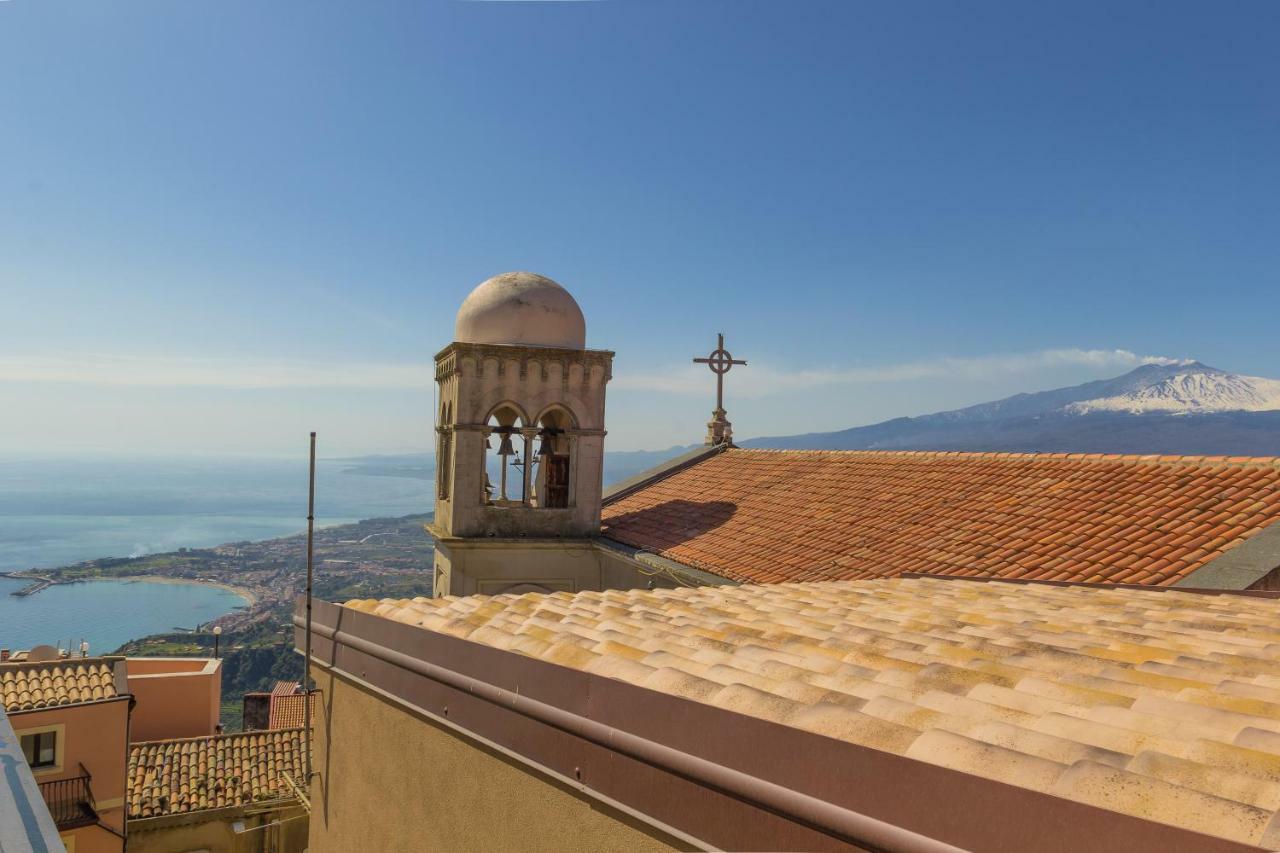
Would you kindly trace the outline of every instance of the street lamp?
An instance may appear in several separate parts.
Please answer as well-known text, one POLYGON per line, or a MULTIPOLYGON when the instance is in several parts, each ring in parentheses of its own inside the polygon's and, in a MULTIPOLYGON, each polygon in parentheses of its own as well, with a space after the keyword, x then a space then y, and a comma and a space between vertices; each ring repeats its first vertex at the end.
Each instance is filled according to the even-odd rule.
POLYGON ((214 625, 213 629, 213 633, 215 640, 215 659, 219 657, 219 641, 222 630, 221 626, 214 625))

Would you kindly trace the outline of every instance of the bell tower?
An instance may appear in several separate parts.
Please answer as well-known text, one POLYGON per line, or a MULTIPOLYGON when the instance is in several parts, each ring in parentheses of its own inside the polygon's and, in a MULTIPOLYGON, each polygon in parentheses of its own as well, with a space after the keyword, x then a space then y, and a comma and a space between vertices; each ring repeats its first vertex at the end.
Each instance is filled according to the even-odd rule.
POLYGON ((541 589, 582 588, 588 581, 564 577, 565 553, 576 541, 588 548, 600 528, 605 401, 605 388, 611 376, 613 352, 585 349, 585 320, 574 298, 555 281, 529 272, 512 272, 484 281, 467 297, 457 315, 454 341, 434 357, 438 390, 435 518, 429 529, 436 541, 436 595, 501 592, 519 588, 541 589), (537 556, 537 551, 559 551, 558 569, 537 556))

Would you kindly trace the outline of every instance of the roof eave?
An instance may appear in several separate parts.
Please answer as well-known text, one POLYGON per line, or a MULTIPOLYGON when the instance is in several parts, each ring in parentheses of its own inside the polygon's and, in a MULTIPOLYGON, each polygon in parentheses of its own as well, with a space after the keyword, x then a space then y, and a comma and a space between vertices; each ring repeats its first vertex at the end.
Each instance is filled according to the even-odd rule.
POLYGON ((1240 544, 1194 570, 1176 582, 1173 586, 1216 589, 1239 590, 1247 589, 1280 566, 1280 521, 1272 523, 1240 544))

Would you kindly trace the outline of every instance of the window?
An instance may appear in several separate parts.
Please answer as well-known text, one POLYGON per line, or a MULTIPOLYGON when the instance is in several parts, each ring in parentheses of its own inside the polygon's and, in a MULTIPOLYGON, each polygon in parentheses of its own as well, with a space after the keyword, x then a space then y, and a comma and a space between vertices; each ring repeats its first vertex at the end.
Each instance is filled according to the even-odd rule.
POLYGON ((56 766, 56 731, 48 731, 23 736, 20 740, 23 753, 31 768, 36 769, 56 766))

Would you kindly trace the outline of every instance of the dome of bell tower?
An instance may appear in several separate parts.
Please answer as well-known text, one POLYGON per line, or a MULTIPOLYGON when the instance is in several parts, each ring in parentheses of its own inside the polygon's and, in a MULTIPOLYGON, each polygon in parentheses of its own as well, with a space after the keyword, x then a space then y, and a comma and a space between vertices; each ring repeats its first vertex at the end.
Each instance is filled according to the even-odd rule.
POLYGON ((572 349, 585 349, 585 320, 581 309, 568 291, 551 279, 529 272, 509 272, 492 277, 476 287, 464 301, 457 315, 454 341, 469 343, 550 347, 572 349))

